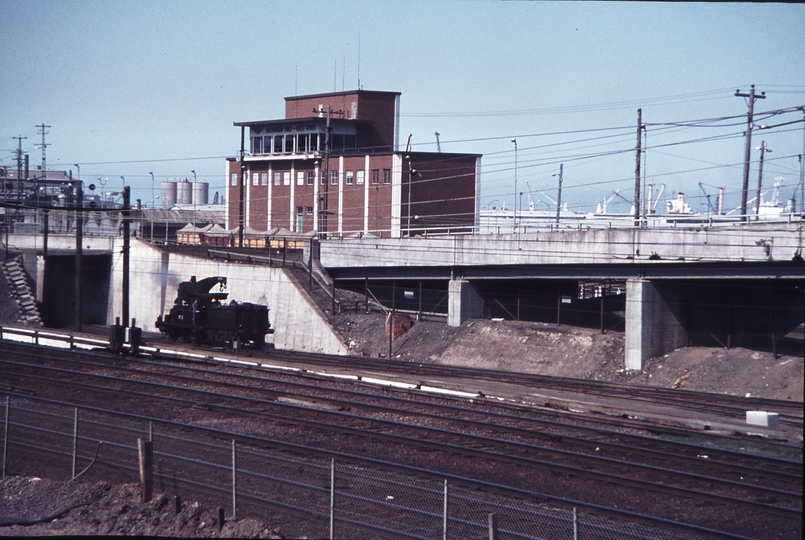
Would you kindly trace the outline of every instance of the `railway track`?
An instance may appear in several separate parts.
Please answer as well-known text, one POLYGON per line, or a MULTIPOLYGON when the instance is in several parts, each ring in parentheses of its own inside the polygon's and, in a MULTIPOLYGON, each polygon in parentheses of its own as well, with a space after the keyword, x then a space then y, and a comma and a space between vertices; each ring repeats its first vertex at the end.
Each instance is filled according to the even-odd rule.
POLYGON ((554 411, 548 411, 550 420, 531 412, 514 414, 508 405, 497 409, 490 400, 425 397, 389 389, 366 388, 354 381, 323 380, 315 375, 246 372, 226 373, 203 366, 110 360, 108 356, 67 353, 41 361, 35 352, 22 347, 14 361, 4 357, 1 367, 17 393, 30 392, 72 396, 79 406, 103 401, 124 408, 147 402, 150 413, 158 418, 176 419, 173 412, 204 408, 205 414, 268 437, 334 450, 351 449, 352 453, 374 458, 379 451, 390 461, 467 474, 486 479, 506 479, 506 484, 522 488, 547 487, 562 495, 600 503, 589 491, 604 492, 606 500, 622 509, 637 504, 640 509, 668 519, 680 519, 669 509, 686 506, 697 500, 709 507, 704 523, 713 527, 713 508, 724 530, 746 531, 746 513, 771 515, 801 528, 802 463, 670 442, 620 431, 573 425, 566 419, 556 420, 554 411))

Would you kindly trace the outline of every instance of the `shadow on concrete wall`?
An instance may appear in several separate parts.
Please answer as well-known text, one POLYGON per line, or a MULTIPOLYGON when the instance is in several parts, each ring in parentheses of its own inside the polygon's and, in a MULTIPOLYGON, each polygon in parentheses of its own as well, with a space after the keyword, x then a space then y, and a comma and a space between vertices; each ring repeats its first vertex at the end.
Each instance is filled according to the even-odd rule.
MULTIPOLYGON (((75 255, 48 255, 45 261, 45 273, 41 311, 45 325, 57 328, 75 326, 75 255)), ((111 255, 84 255, 82 259, 81 281, 82 323, 89 324, 106 325, 111 274, 111 255)))

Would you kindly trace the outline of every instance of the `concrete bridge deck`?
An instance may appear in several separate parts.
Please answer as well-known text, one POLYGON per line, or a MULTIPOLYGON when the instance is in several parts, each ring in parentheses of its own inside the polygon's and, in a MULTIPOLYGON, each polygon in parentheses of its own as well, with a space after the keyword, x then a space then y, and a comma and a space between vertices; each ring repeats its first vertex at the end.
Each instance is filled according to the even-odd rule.
POLYGON ((803 254, 803 232, 805 221, 797 222, 753 223, 677 228, 579 230, 500 235, 477 235, 389 239, 373 238, 329 240, 321 244, 320 258, 323 266, 342 280, 365 277, 411 279, 447 278, 459 276, 469 279, 495 279, 537 277, 620 278, 642 277, 695 278, 743 277, 802 278, 805 271, 799 263, 803 254))

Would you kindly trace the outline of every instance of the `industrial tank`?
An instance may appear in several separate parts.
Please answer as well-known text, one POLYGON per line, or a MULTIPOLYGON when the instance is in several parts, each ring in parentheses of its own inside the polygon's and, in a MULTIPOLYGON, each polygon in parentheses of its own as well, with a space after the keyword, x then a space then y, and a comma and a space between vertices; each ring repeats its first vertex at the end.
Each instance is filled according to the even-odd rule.
POLYGON ((193 187, 193 204, 198 205, 208 205, 209 182, 196 182, 193 187))
POLYGON ((169 182, 165 181, 167 182, 162 182, 162 208, 169 208, 175 205, 177 201, 177 190, 175 182, 169 182))
POLYGON ((193 204, 192 193, 192 184, 185 179, 184 178, 181 182, 177 183, 177 204, 193 204))

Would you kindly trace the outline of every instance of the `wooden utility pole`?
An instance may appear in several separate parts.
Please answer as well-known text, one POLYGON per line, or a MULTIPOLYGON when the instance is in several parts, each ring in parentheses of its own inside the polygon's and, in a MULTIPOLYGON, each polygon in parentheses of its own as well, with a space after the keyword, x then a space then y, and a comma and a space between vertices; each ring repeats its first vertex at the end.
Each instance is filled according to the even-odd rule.
POLYGON ((560 168, 558 184, 557 208, 556 211, 556 223, 558 228, 560 221, 561 197, 562 186, 563 178, 563 164, 560 164, 560 168))
POLYGON ((638 228, 640 225, 640 187, 641 179, 642 131, 642 109, 637 109, 637 132, 635 156, 636 160, 635 171, 635 185, 634 208, 634 225, 638 228))
POLYGON ((75 266, 75 295, 74 299, 75 309, 75 332, 82 332, 82 296, 81 277, 83 262, 83 191, 80 180, 76 184, 76 196, 75 200, 76 212, 76 243, 75 266))
POLYGON ((756 220, 759 220, 760 212, 762 181, 764 158, 766 152, 772 152, 772 150, 767 148, 766 141, 762 141, 760 148, 760 156, 759 169, 757 190, 756 199, 756 220))
POLYGON ((130 186, 124 186, 123 191, 123 206, 122 210, 123 226, 123 241, 122 258, 123 266, 122 289, 122 311, 123 327, 129 327, 129 289, 130 265, 130 186))
POLYGON ((755 85, 751 85, 749 94, 739 92, 741 91, 736 89, 735 97, 741 97, 748 98, 747 128, 745 134, 745 150, 743 176, 741 199, 741 214, 746 221, 747 202, 749 175, 751 152, 751 134, 753 127, 753 115, 754 103, 756 99, 765 99, 765 92, 762 92, 760 96, 755 95, 755 85))

